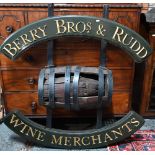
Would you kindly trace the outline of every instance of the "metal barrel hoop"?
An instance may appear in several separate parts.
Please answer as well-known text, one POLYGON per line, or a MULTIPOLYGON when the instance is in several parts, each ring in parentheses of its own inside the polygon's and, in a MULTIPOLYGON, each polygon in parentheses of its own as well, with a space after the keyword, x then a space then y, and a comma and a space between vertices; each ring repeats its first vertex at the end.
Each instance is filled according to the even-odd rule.
POLYGON ((76 66, 74 73, 73 84, 73 102, 74 106, 73 106, 75 110, 79 110, 80 109, 79 105, 78 94, 78 89, 79 83, 80 73, 81 67, 80 66, 76 66))
POLYGON ((104 80, 104 76, 105 74, 103 72, 103 67, 101 66, 99 66, 99 70, 98 81, 98 99, 97 108, 102 108, 103 106, 102 98, 104 95, 105 90, 103 89, 105 89, 104 84, 105 86, 104 80))
POLYGON ((107 75, 107 79, 108 93, 108 102, 111 103, 112 99, 113 85, 113 78, 112 71, 111 70, 107 71, 109 72, 107 75))
POLYGON ((70 110, 70 87, 71 73, 71 67, 70 66, 66 66, 65 74, 65 78, 64 87, 65 87, 64 91, 65 89, 64 96, 65 100, 64 98, 65 104, 65 108, 69 110, 70 110))
POLYGON ((105 82, 105 94, 104 99, 105 97, 104 101, 106 101, 104 105, 106 106, 110 106, 108 105, 110 104, 112 99, 113 85, 113 78, 112 71, 108 69, 106 67, 103 69, 107 71, 107 74, 105 74, 105 80, 104 78, 105 82))
POLYGON ((43 96, 44 92, 44 84, 45 72, 45 68, 41 69, 39 76, 38 83, 38 96, 39 104, 42 105, 44 101, 44 94, 43 96))
POLYGON ((49 94, 49 107, 53 108, 51 109, 55 108, 55 68, 54 67, 50 67, 49 70, 49 90, 48 88, 49 94))

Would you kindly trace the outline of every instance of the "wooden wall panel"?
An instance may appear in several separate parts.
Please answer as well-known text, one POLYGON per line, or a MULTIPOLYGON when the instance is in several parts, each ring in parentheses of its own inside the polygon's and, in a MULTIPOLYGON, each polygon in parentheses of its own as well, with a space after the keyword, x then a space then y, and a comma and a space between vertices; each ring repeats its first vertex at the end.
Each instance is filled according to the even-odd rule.
MULTIPOLYGON (((37 45, 26 51, 20 58, 13 62, 4 56, 0 55, 1 78, 1 82, 3 86, 3 90, 5 105, 7 112, 15 108, 21 109, 24 113, 24 114, 33 116, 44 115, 46 114, 44 107, 38 107, 37 113, 32 113, 31 104, 33 101, 38 102, 37 93, 37 84, 38 74, 41 68, 45 67, 47 64, 47 43, 45 42, 37 45), (35 78, 35 85, 29 85, 28 83, 29 78, 35 78)), ((132 88, 134 73, 134 63, 132 59, 122 50, 109 44, 107 49, 106 56, 106 66, 113 71, 114 81, 114 92, 112 100, 112 106, 104 111, 106 115, 122 115, 128 112, 130 108, 132 97, 132 88)), ((55 66, 73 65, 88 66, 99 66, 100 41, 95 39, 66 37, 60 39, 54 40, 54 62, 55 66)), ((0 27, 0 33, 7 37, 8 35, 5 31, 5 25, 13 25, 16 30, 25 25, 47 17, 47 7, 16 7, 4 8, 0 7, 0 18, 4 15, 10 15, 6 18, 9 20, 3 20, 2 27, 0 27), (15 20, 12 16, 16 16, 19 21, 15 20)), ((137 7, 127 6, 129 7, 110 7, 110 11, 109 18, 129 27, 130 28, 138 32, 139 24, 139 14, 140 8, 137 4, 137 7)), ((54 12, 54 16, 63 15, 86 15, 91 16, 102 17, 103 9, 102 5, 98 6, 94 3, 94 7, 85 6, 83 7, 79 6, 67 7, 66 6, 60 7, 55 7, 54 12)), ((58 117, 87 116, 85 112, 69 112, 62 109, 54 111, 54 115, 58 117)), ((94 111, 88 111, 88 116, 96 116, 94 111)))
POLYGON ((23 12, 21 11, 11 11, 7 10, 3 11, 0 10, 0 44, 13 32, 14 32, 25 25, 24 16, 23 12), (9 26, 11 28, 12 26, 12 32, 8 32, 7 30, 9 26))
POLYGON ((40 70, 32 69, 34 70, 18 70, 14 69, 12 70, 8 70, 2 71, 2 76, 4 83, 4 87, 5 91, 27 91, 25 90, 29 91, 34 90, 32 91, 37 91, 38 85, 38 79, 40 70))
POLYGON ((6 105, 8 111, 10 111, 14 109, 18 109, 22 111, 25 115, 44 115, 46 111, 45 107, 41 106, 40 106, 36 103, 38 103, 38 97, 36 92, 28 92, 30 93, 26 92, 27 93, 21 92, 18 93, 16 92, 12 93, 5 93, 5 100, 7 104, 6 105), (37 110, 34 114, 32 111, 32 102, 35 102, 37 105, 37 110))
POLYGON ((47 18, 48 14, 48 12, 46 11, 28 11, 28 24, 29 24, 36 21, 40 20, 44 18, 47 18))
POLYGON ((118 9, 113 10, 110 14, 110 17, 109 18, 115 21, 128 27, 138 32, 139 30, 138 24, 134 24, 136 23, 140 20, 138 14, 140 15, 140 9, 138 12, 136 9, 132 9, 129 11, 130 10, 125 10, 121 11, 118 9))

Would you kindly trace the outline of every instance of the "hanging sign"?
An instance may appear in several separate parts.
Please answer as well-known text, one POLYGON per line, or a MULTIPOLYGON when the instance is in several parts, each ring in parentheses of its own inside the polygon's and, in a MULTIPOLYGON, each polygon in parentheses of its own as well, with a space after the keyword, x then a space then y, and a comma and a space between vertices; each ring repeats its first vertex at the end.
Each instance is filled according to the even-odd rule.
MULTIPOLYGON (((140 35, 128 28, 118 23, 105 19, 87 16, 60 16, 58 17, 52 17, 41 20, 28 25, 20 29, 8 37, 3 43, 0 48, 0 51, 9 58, 13 60, 21 56, 21 54, 29 48, 43 41, 53 39, 60 37, 75 36, 80 36, 106 40, 106 41, 123 49, 131 56, 133 60, 137 62, 141 62, 147 58, 152 52, 152 50, 149 45, 140 35)), ((8 127, 16 133, 27 139, 36 143, 43 146, 55 148, 76 149, 82 149, 103 147, 114 143, 119 142, 126 138, 130 136, 139 129, 144 124, 144 119, 136 113, 132 111, 130 112, 120 120, 113 124, 106 127, 102 127, 98 129, 94 129, 81 131, 74 131, 54 129, 47 128, 32 121, 25 117, 17 110, 11 112, 0 121, 0 123, 4 122, 8 127)), ((110 82, 109 85, 111 87, 110 82)))
POLYGON ((152 53, 152 51, 149 45, 140 35, 128 28, 120 24, 113 21, 108 20, 108 19, 92 17, 88 16, 60 16, 58 17, 51 17, 44 19, 41 20, 28 25, 20 29, 8 37, 1 46, 0 51, 9 58, 13 60, 17 58, 27 49, 42 41, 59 37, 70 36, 82 36, 94 38, 99 39, 103 39, 125 50, 136 62, 140 62, 142 61, 152 53))

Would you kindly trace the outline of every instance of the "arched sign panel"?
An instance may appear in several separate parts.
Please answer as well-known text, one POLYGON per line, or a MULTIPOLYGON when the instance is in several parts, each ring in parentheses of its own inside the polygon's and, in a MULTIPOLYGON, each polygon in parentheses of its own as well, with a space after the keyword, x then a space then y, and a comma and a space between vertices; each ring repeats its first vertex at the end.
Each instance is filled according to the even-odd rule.
POLYGON ((125 50, 136 62, 140 62, 142 61, 148 56, 152 53, 152 51, 149 45, 140 35, 128 28, 118 23, 108 20, 108 19, 92 17, 88 16, 60 16, 58 17, 52 17, 41 20, 33 23, 22 28, 8 37, 1 46, 0 51, 4 54, 9 58, 13 60, 14 60, 20 56, 25 50, 42 41, 47 40, 53 38, 68 36, 81 36, 90 37, 98 39, 103 39, 125 50))
POLYGON ((119 142, 124 139, 127 138, 134 133, 143 125, 144 121, 142 117, 137 114, 133 111, 132 111, 125 116, 120 120, 115 123, 114 124, 107 127, 103 127, 98 129, 94 129, 79 131, 74 131, 55 129, 46 128, 46 127, 31 121, 25 117, 18 111, 14 111, 10 113, 9 113, 5 119, 4 122, 9 128, 19 135, 33 142, 43 146, 55 148, 73 149, 77 149, 96 148, 103 147, 119 142))
MULTIPOLYGON (((150 55, 152 51, 149 45, 140 35, 128 28, 118 23, 105 19, 87 16, 61 16, 59 17, 54 17, 48 18, 35 22, 20 29, 8 37, 0 47, 0 51, 10 59, 14 60, 20 56, 27 49, 42 41, 60 37, 69 36, 78 36, 89 37, 98 39, 102 39, 121 48, 131 56, 135 62, 141 62, 150 55)), ((18 110, 10 112, 7 116, 0 120, 0 123, 4 122, 6 125, 16 133, 27 139, 36 143, 43 146, 56 148, 77 149, 81 149, 103 147, 120 141, 128 137, 136 131, 142 126, 144 122, 143 118, 133 111, 128 113, 125 117, 113 124, 107 127, 103 127, 96 129, 81 131, 73 131, 54 129, 47 128, 29 120, 28 118, 25 118, 18 110)), ((51 66, 50 71, 50 80, 56 72, 51 66)), ((111 88, 113 83, 110 83, 112 77, 111 75, 107 84, 107 88, 111 88)), ((42 80, 41 81, 41 88, 45 88, 43 86, 44 76, 40 76, 42 80)), ((102 72, 102 65, 97 73, 104 76, 102 72)), ((76 75, 76 79, 79 79, 79 72, 75 71, 74 76, 76 75)), ((98 80, 102 82, 102 86, 104 85, 102 79, 108 79, 104 77, 98 80)), ((54 88, 54 83, 52 83, 52 88, 54 88)), ((102 89, 103 93, 106 90, 102 89)), ((41 97, 43 94, 41 92, 41 97)), ((55 96, 52 94, 53 98, 55 96)))

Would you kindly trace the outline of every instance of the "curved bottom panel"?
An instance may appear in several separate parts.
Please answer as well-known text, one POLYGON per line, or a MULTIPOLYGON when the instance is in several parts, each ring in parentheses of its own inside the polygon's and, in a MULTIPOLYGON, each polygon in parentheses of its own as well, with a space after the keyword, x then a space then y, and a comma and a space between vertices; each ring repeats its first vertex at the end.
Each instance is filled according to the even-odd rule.
POLYGON ((49 147, 53 148, 74 149, 81 149, 96 148, 103 147, 119 142, 128 137, 138 130, 144 123, 144 119, 139 115, 133 111, 131 111, 125 116, 121 119, 113 124, 99 129, 95 129, 79 131, 62 130, 53 128, 51 129, 36 123, 30 120, 23 115, 20 111, 17 110, 10 112, 3 120, 4 123, 13 131, 24 138, 37 144, 41 146, 49 147))

